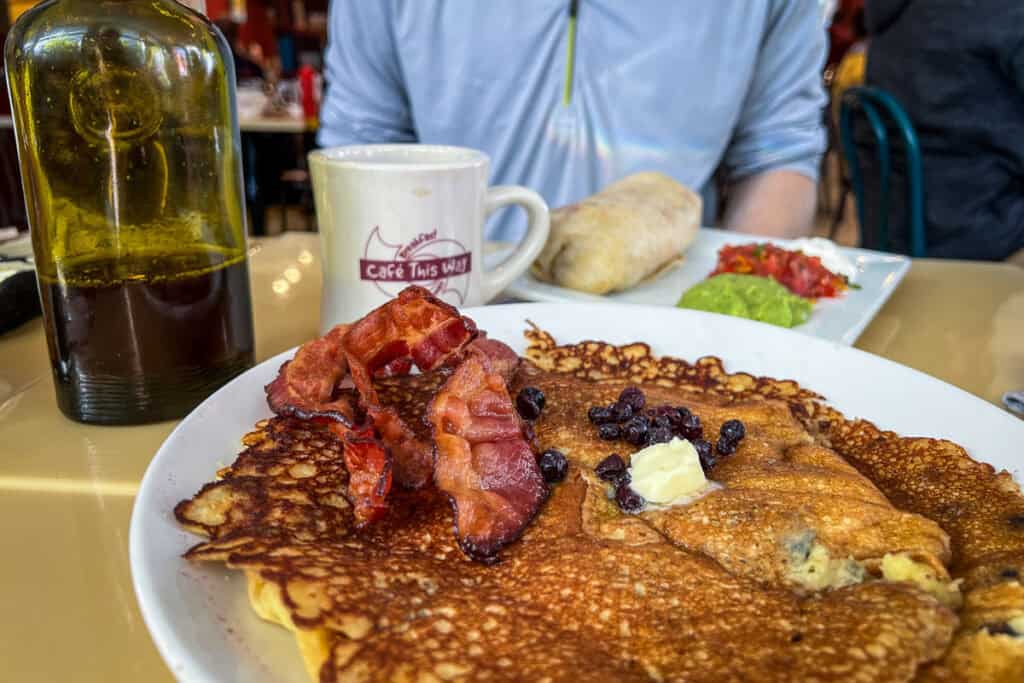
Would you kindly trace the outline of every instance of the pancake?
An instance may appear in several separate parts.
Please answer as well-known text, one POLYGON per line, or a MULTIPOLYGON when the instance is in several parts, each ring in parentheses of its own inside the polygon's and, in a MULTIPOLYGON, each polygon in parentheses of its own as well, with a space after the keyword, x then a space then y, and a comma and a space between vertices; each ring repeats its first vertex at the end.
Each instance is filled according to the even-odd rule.
MULTIPOLYGON (((1020 598, 1021 533, 1009 520, 1024 508, 1012 483, 946 442, 902 438, 844 418, 794 382, 726 374, 719 361, 705 358, 695 364, 653 357, 645 346, 613 347, 595 342, 562 348, 540 330, 531 330, 527 364, 512 384, 543 387, 549 401, 535 428, 538 448, 560 447, 569 458, 569 474, 520 540, 504 549, 501 562, 489 567, 465 559, 452 535, 452 510, 437 490, 398 491, 382 520, 359 528, 343 495, 347 481, 338 439, 325 427, 287 417, 259 423, 236 462, 174 512, 184 526, 210 538, 187 552, 189 559, 217 561, 246 573, 256 613, 293 630, 313 680, 914 680, 1020 680, 1023 647, 1007 625, 1022 612, 1020 598), (740 416, 748 429, 739 451, 710 472, 725 487, 683 507, 624 516, 613 506, 592 467, 610 451, 585 420, 586 406, 606 402, 628 383, 642 385, 651 403, 687 404, 712 431, 724 420, 740 416), (949 593, 934 596, 921 581, 887 581, 880 574, 884 558, 904 558, 949 593), (817 569, 861 567, 856 581, 807 582, 807 562, 817 569), (923 468, 940 471, 952 481, 918 476, 923 468), (963 590, 959 622, 953 610, 963 590)), ((435 372, 376 382, 381 401, 426 436, 425 407, 447 374, 435 372)))
POLYGON ((773 400, 784 402, 791 412, 820 443, 825 444, 866 477, 898 508, 919 514, 937 523, 950 536, 951 558, 949 572, 960 584, 963 600, 961 624, 944 659, 921 672, 920 680, 1024 681, 1024 623, 1012 636, 1006 624, 1024 615, 1024 496, 1010 474, 974 460, 959 446, 946 440, 904 437, 878 428, 867 420, 849 420, 825 402, 823 397, 791 381, 727 372, 719 358, 707 357, 691 362, 654 355, 645 343, 617 346, 595 341, 559 346, 549 334, 532 326, 526 333, 529 343, 526 356, 541 368, 595 382, 630 381, 680 389, 705 399, 731 403, 773 400))
MULTIPOLYGON (((685 506, 642 512, 638 519, 677 547, 713 558, 729 572, 770 584, 811 590, 862 581, 866 572, 880 573, 884 556, 898 554, 911 558, 943 585, 950 581, 944 565, 950 555, 948 537, 937 524, 921 516, 896 510, 874 485, 829 449, 818 445, 784 405, 776 402, 718 405, 690 400, 685 406, 701 417, 706 433, 717 434, 724 420, 738 418, 745 423, 748 434, 734 455, 723 459, 708 475, 722 487, 685 506)), ((554 398, 537 426, 538 440, 572 453, 591 470, 602 458, 625 445, 602 442, 584 418, 590 401, 607 405, 629 384, 612 382, 588 393, 578 380, 542 372, 524 378, 554 398)), ((590 533, 615 538, 624 525, 638 521, 622 515, 602 482, 589 472, 590 489, 586 509, 590 533)), ((656 404, 678 404, 678 392, 655 388, 647 390, 647 401, 656 404)), ((960 604, 956 585, 946 587, 941 598, 951 606, 960 604)))

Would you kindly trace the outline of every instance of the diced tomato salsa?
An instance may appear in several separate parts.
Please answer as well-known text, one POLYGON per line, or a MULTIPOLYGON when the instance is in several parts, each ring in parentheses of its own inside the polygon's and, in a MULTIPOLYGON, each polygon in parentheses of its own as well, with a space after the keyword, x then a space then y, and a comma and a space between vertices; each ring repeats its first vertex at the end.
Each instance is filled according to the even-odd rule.
POLYGON ((742 245, 727 245, 720 249, 716 268, 709 277, 723 273, 737 273, 771 277, 799 296, 812 299, 837 296, 850 287, 845 277, 832 272, 823 265, 819 257, 806 255, 802 252, 786 250, 769 243, 742 245))

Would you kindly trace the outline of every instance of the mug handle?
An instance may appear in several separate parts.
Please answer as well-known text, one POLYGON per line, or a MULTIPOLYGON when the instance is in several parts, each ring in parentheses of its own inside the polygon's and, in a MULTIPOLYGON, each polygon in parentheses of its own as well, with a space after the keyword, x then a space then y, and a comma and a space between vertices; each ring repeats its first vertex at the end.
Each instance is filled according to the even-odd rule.
POLYGON ((485 303, 491 300, 507 287, 515 279, 527 270, 542 250, 548 238, 550 229, 550 218, 548 206, 539 194, 525 187, 513 185, 502 185, 488 188, 485 201, 485 219, 497 209, 512 204, 520 204, 528 213, 528 228, 525 236, 503 263, 492 270, 482 272, 482 298, 485 303))

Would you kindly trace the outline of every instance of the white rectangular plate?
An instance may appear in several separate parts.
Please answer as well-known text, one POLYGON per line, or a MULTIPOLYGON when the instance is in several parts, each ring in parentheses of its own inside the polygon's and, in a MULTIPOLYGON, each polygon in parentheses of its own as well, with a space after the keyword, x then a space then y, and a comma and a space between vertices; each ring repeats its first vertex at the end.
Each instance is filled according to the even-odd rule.
MULTIPOLYGON (((712 228, 702 228, 684 256, 682 264, 654 278, 628 290, 603 296, 596 296, 541 282, 527 272, 505 290, 505 295, 527 301, 550 302, 607 302, 674 306, 685 291, 707 277, 715 268, 719 249, 726 245, 768 241, 784 248, 790 248, 788 240, 767 238, 712 228)), ((795 331, 848 345, 853 344, 898 285, 910 267, 910 260, 904 256, 854 248, 841 248, 842 252, 855 262, 858 270, 856 282, 862 289, 851 289, 836 299, 822 299, 816 302, 810 319, 795 331)), ((501 259, 503 251, 493 253, 494 258, 501 259)))

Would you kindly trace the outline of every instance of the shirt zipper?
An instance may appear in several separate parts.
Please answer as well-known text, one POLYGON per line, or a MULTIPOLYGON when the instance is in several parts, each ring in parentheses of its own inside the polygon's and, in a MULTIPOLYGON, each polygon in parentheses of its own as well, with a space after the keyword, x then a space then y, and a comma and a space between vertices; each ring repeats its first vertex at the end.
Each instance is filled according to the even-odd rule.
POLYGON ((579 10, 579 0, 570 0, 568 11, 569 16, 568 23, 566 67, 565 72, 563 92, 563 105, 567 107, 570 103, 572 95, 575 66, 575 50, 578 10, 579 10))

